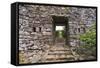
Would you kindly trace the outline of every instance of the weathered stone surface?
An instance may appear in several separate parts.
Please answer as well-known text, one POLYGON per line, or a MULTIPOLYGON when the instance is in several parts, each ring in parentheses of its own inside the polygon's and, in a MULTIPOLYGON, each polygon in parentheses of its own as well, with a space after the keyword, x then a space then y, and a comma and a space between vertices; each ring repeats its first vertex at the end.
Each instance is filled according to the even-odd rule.
MULTIPOLYGON (((69 36, 69 41, 71 46, 75 46, 79 45, 79 35, 86 32, 84 31, 87 30, 91 25, 91 24, 96 22, 96 9, 90 8, 83 8, 71 7, 67 7, 51 6, 46 6, 40 5, 42 6, 36 5, 19 5, 19 51, 20 63, 31 63, 48 62, 52 62, 67 61, 79 60, 77 59, 82 60, 86 59, 84 57, 80 57, 80 59, 79 58, 79 56, 75 55, 73 57, 74 51, 73 54, 68 54, 67 56, 64 54, 62 53, 67 53, 64 51, 60 51, 63 50, 68 50, 62 46, 66 44, 54 44, 57 45, 61 45, 60 48, 53 45, 53 32, 52 34, 53 26, 53 21, 52 17, 53 15, 58 16, 63 16, 67 17, 69 21, 68 20, 69 30, 68 32, 69 36), (57 51, 55 55, 57 56, 55 57, 54 55, 48 56, 51 45, 54 52, 55 48, 57 50, 61 50, 59 51, 57 51), (60 52, 62 55, 58 55, 56 54, 60 52), (44 59, 47 57, 49 60, 44 59), (56 60, 53 59, 56 58, 56 60), (67 60, 64 60, 65 59, 67 60)), ((87 58, 93 58, 91 56, 87 58)), ((70 52, 72 51, 70 50, 69 50, 70 52)), ((53 53, 52 51, 51 53, 53 53)))

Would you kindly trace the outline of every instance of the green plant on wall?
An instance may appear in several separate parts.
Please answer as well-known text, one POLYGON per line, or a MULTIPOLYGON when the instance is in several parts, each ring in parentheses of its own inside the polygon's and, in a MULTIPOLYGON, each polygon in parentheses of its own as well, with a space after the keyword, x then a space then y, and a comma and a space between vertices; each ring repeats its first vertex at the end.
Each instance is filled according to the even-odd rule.
POLYGON ((80 47, 86 50, 82 51, 84 52, 91 55, 95 56, 96 54, 95 50, 96 52, 96 24, 94 24, 88 29, 90 30, 87 30, 85 34, 80 35, 80 41, 85 43, 85 45, 80 44, 82 45, 80 47))

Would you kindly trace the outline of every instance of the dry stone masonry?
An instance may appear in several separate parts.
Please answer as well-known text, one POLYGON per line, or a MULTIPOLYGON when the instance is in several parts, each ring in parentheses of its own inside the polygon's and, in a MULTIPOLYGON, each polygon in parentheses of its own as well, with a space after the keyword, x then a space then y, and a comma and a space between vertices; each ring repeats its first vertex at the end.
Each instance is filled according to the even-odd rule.
POLYGON ((80 44, 79 35, 85 33, 86 31, 91 25, 92 24, 96 22, 96 9, 91 8, 87 8, 71 7, 53 6, 35 5, 19 5, 19 58, 20 64, 27 63, 34 63, 51 62, 68 61, 79 60, 78 55, 74 55, 75 53, 71 51, 71 49, 67 46, 79 46, 80 44), (65 46, 63 45, 58 45, 60 44, 54 45, 53 42, 53 20, 52 16, 63 16, 68 18, 69 31, 69 42, 70 44, 65 46))

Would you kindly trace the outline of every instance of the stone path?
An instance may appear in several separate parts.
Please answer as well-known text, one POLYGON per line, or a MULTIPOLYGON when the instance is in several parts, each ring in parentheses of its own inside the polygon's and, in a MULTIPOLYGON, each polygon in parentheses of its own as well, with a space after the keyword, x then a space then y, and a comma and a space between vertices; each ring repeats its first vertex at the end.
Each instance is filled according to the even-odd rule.
POLYGON ((44 56, 43 58, 45 59, 41 59, 40 63, 41 62, 58 62, 69 61, 73 61, 78 59, 76 58, 80 55, 78 55, 74 52, 72 50, 69 46, 65 46, 64 43, 56 43, 55 45, 51 46, 51 47, 44 56))

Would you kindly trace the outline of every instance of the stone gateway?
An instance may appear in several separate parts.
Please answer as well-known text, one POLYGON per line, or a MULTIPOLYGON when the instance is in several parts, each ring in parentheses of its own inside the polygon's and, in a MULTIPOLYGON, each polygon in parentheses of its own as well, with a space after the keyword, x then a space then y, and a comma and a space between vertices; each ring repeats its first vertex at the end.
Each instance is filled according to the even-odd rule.
POLYGON ((18 50, 19 52, 19 64, 23 64, 38 63, 56 62, 76 61, 87 60, 97 59, 96 58, 96 56, 94 56, 86 54, 79 54, 76 49, 78 49, 79 46, 82 46, 80 39, 80 35, 83 34, 85 34, 91 26, 95 23, 96 23, 96 8, 89 7, 85 7, 69 6, 56 5, 32 4, 23 4, 23 3, 18 5, 18 19, 19 25, 18 23, 19 29, 19 40, 18 38, 19 44, 18 42, 19 46, 18 50))

